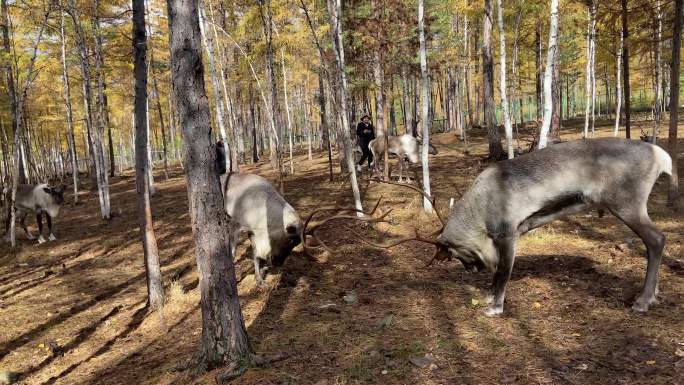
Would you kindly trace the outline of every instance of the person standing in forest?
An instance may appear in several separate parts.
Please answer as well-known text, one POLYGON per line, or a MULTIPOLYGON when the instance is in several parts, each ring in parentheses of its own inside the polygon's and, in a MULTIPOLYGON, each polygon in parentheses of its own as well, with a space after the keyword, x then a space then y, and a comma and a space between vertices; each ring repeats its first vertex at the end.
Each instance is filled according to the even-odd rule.
POLYGON ((216 168, 219 175, 222 175, 226 173, 226 155, 224 142, 221 137, 216 144, 216 168))
POLYGON ((368 159, 368 165, 370 169, 373 160, 373 156, 369 148, 369 144, 371 140, 375 139, 374 128, 370 121, 370 117, 367 115, 363 115, 361 119, 357 126, 356 132, 358 140, 358 144, 362 151, 362 157, 358 163, 358 167, 359 171, 365 160, 368 159))

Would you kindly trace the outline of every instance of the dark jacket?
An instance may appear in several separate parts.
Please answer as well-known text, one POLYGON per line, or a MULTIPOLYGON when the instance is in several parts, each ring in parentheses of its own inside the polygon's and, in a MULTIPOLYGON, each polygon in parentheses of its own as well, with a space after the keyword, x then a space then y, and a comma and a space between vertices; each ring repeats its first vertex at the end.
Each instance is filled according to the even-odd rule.
POLYGON ((361 140, 367 143, 374 139, 375 139, 374 128, 372 124, 370 122, 367 126, 364 122, 359 122, 357 126, 356 133, 360 140, 361 140), (364 130, 370 130, 370 132, 368 133, 364 133, 364 130))
POLYGON ((225 146, 221 143, 219 141, 216 145, 216 164, 217 172, 221 175, 226 173, 226 157, 225 146))

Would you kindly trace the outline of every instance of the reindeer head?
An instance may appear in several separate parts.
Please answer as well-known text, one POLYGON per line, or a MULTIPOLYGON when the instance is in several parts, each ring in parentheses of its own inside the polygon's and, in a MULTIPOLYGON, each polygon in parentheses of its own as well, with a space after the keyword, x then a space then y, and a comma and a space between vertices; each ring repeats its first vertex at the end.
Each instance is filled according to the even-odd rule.
POLYGON ((43 187, 43 191, 51 196, 55 204, 60 205, 64 204, 64 188, 63 186, 59 186, 53 187, 49 186, 44 188, 43 187))
MULTIPOLYGON (((431 155, 437 155, 438 153, 438 151, 434 145, 433 146, 431 142, 428 142, 428 153, 431 155)), ((422 147, 423 143, 423 138, 419 136, 420 137, 416 138, 419 147, 422 147)))

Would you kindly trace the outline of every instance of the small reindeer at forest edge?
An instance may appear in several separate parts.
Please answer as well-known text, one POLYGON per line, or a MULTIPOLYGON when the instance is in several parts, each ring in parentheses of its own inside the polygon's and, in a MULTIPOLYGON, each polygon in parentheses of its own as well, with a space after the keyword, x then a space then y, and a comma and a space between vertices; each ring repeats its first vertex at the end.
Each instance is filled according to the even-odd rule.
MULTIPOLYGON (((486 311, 487 316, 503 314, 505 290, 513 268, 517 240, 523 234, 554 220, 589 209, 608 210, 624 223, 641 238, 647 249, 647 271, 642 291, 631 308, 638 312, 646 312, 656 301, 658 272, 666 237, 654 226, 647 213, 647 201, 653 186, 661 173, 672 175, 672 162, 670 156, 660 147, 644 142, 613 138, 580 140, 558 144, 511 159, 499 162, 484 170, 450 211, 447 223, 432 236, 424 237, 418 234, 386 244, 372 242, 355 232, 365 243, 381 248, 390 248, 409 241, 421 241, 437 246, 432 260, 459 259, 468 271, 477 272, 486 269, 493 272, 493 293, 487 300, 492 304, 486 311)), ((414 189, 425 195, 422 191, 412 186, 406 186, 414 189)))
MULTIPOLYGON (((397 136, 387 136, 388 150, 389 154, 397 156, 399 164, 399 182, 403 182, 403 172, 406 161, 416 165, 419 161, 420 149, 422 145, 422 138, 416 138, 408 134, 397 136)), ((373 168, 375 172, 379 171, 379 164, 385 149, 385 138, 382 134, 369 142, 369 147, 373 156, 373 168)), ((438 151, 431 143, 428 143, 429 147, 428 153, 432 155, 437 155, 438 151)), ((407 169, 408 172, 408 165, 406 165, 407 169)))

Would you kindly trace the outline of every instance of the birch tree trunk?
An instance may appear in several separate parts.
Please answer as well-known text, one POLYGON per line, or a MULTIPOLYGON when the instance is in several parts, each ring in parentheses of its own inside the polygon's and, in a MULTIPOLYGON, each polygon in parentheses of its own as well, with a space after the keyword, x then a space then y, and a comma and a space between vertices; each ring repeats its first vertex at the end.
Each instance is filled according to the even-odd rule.
POLYGON ((266 69, 270 94, 270 107, 267 112, 270 116, 271 128, 269 131, 269 141, 271 165, 277 173, 281 193, 283 193, 282 160, 281 153, 280 116, 280 111, 275 74, 273 46, 272 37, 273 33, 271 0, 259 0, 259 9, 263 26, 264 33, 266 40, 266 69), (266 13, 264 14, 263 6, 265 1, 266 9, 266 13))
POLYGON ((163 305, 164 297, 162 278, 159 261, 159 253, 152 220, 149 189, 149 180, 147 176, 148 161, 146 147, 148 146, 146 109, 147 89, 147 64, 146 60, 147 42, 145 23, 145 0, 133 0, 132 4, 133 12, 133 37, 135 88, 135 100, 134 104, 135 112, 136 150, 136 188, 138 196, 138 214, 141 238, 143 249, 147 281, 148 305, 151 310, 155 310, 163 305))
MULTIPOLYGON (((95 72, 97 83, 97 107, 96 120, 97 124, 93 132, 93 153, 95 157, 95 164, 98 188, 98 192, 101 208, 101 214, 103 219, 109 219, 111 215, 108 175, 104 147, 103 136, 106 129, 106 120, 105 116, 107 112, 105 108, 104 97, 104 80, 102 50, 102 43, 99 31, 99 16, 95 15, 91 21, 94 36, 94 42, 95 72)), ((95 1, 95 9, 98 10, 99 0, 95 1)), ((84 76, 84 79, 90 79, 90 76, 84 76)), ((90 84, 87 84, 87 89, 90 90, 90 84)), ((92 97, 87 99, 92 101, 92 97)), ((84 39, 83 43, 87 44, 84 39)))
POLYGON ((622 49, 623 72, 624 101, 625 107, 625 124, 626 138, 631 139, 631 100, 629 76, 629 39, 628 16, 628 0, 621 0, 621 4, 622 10, 621 15, 622 25, 623 51, 622 49))
POLYGON ((662 37, 662 8, 661 0, 656 0, 656 20, 657 18, 655 49, 655 67, 654 102, 654 116, 652 138, 652 143, 656 144, 657 137, 660 130, 661 114, 661 97, 662 73, 662 45, 661 41, 662 37))
POLYGON ((212 89, 216 111, 215 115, 217 124, 218 125, 220 137, 226 141, 228 141, 228 139, 225 127, 225 111, 222 99, 221 90, 219 84, 219 80, 216 71, 214 44, 212 35, 206 33, 208 22, 203 7, 203 3, 201 0, 198 7, 200 18, 200 29, 202 37, 202 41, 206 51, 207 55, 211 79, 212 89))
POLYGON ((483 24, 483 44, 482 51, 483 65, 484 107, 484 118, 488 133, 489 151, 489 155, 490 159, 495 161, 503 158, 503 149, 498 128, 496 122, 494 95, 494 69, 491 46, 492 44, 492 31, 493 19, 492 0, 485 0, 483 24))
POLYGON ((547 147, 548 135, 551 124, 553 110, 552 89, 552 81, 554 68, 556 64, 555 59, 557 47, 558 33, 559 26, 558 5, 559 0, 551 0, 551 7, 550 27, 546 66, 544 76, 544 112, 538 147, 540 149, 547 147))
POLYGON ((624 38, 622 34, 620 34, 620 41, 618 49, 616 51, 616 99, 614 133, 614 137, 617 137, 619 128, 621 113, 622 98, 621 75, 622 54, 623 48, 623 40, 624 38))
MULTIPOLYGON (((428 154, 429 148, 430 127, 429 110, 429 104, 430 86, 428 74, 424 17, 424 0, 418 0, 418 21, 419 43, 419 50, 422 84, 422 113, 421 117, 422 123, 422 142, 421 161, 423 172, 423 189, 426 195, 431 195, 428 154)), ((430 201, 425 196, 423 199, 423 208, 426 213, 432 213, 435 209, 430 201)))
POLYGON ((499 41, 500 53, 500 87, 501 103, 503 112, 505 133, 506 139, 508 160, 514 157, 513 143, 512 126, 507 95, 506 68, 506 57, 505 34, 503 18, 503 11, 502 0, 497 0, 498 14, 499 41))
POLYGON ((61 10, 60 21, 61 55, 62 72, 63 94, 65 104, 67 127, 67 139, 69 152, 71 160, 71 165, 73 185, 73 194, 74 204, 78 204, 78 195, 79 175, 77 154, 74 135, 73 116, 73 112, 71 102, 71 98, 69 77, 66 60, 66 36, 64 30, 64 10, 61 10))
POLYGON ((681 41, 683 17, 683 6, 684 0, 675 0, 674 28, 672 46, 672 59, 670 67, 670 94, 669 109, 670 113, 669 126, 668 151, 672 159, 672 178, 671 176, 668 192, 668 206, 675 206, 680 194, 678 183, 678 151, 677 146, 678 113, 680 90, 680 81, 681 41))
POLYGON ((201 59, 201 48, 197 2, 184 0, 168 0, 168 6, 172 78, 174 86, 174 98, 184 136, 184 160, 186 172, 190 212, 199 276, 200 303, 202 316, 202 335, 199 358, 201 368, 208 370, 227 364, 237 369, 251 362, 252 352, 241 311, 230 243, 230 231, 234 231, 225 210, 219 179, 215 164, 215 148, 211 140, 210 112, 204 85, 204 70, 201 59))
MULTIPOLYGON (((341 138, 338 137, 342 145, 340 151, 344 153, 348 170, 350 174, 350 178, 355 208, 362 211, 362 205, 361 200, 352 151, 352 145, 350 133, 350 126, 348 121, 347 96, 347 80, 345 70, 344 48, 342 36, 342 9, 341 0, 327 0, 327 4, 330 17, 331 26, 330 31, 333 42, 337 66, 337 76, 339 84, 338 89, 339 118, 341 122, 341 126, 338 130, 338 134, 341 138)), ((361 211, 356 214, 362 216, 361 211)))
POLYGON ((588 10, 589 19, 587 29, 587 47, 585 77, 585 120, 583 137, 588 139, 589 133, 589 127, 591 116, 593 116, 593 107, 594 83, 592 82, 593 76, 592 72, 593 68, 592 64, 594 44, 594 35, 596 19, 596 5, 595 0, 592 0, 588 10))
POLYGON ((535 39, 534 43, 535 47, 535 66, 536 74, 535 78, 536 94, 536 120, 539 121, 542 117, 543 94, 543 90, 542 67, 542 58, 541 23, 538 19, 536 23, 535 34, 535 39))
POLYGON ((293 133, 288 93, 287 73, 286 71, 284 53, 284 48, 281 47, 280 54, 281 52, 281 66, 283 75, 284 99, 286 110, 287 126, 288 134, 289 156, 290 170, 290 174, 294 176, 293 153, 293 133))

